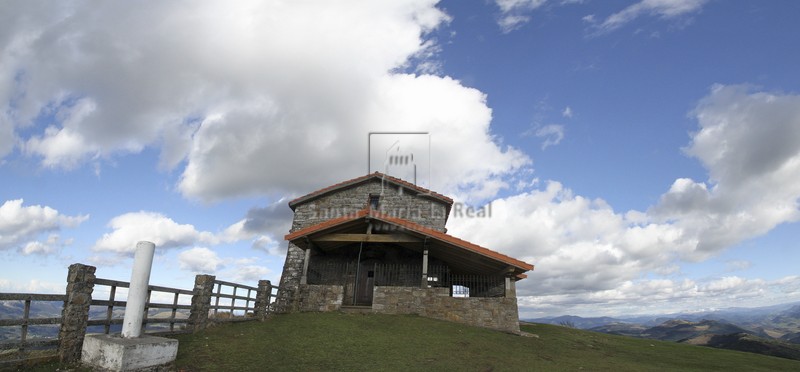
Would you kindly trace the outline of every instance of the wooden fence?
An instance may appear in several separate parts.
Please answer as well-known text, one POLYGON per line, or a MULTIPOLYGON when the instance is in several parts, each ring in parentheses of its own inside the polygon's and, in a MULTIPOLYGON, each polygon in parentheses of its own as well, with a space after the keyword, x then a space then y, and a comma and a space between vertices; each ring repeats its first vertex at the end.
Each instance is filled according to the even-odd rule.
MULTIPOLYGON (((143 331, 147 331, 147 325, 160 324, 168 324, 169 328, 167 331, 163 330, 160 332, 147 332, 150 333, 180 333, 192 330, 181 329, 175 330, 175 324, 183 325, 188 322, 188 315, 184 318, 178 318, 179 310, 191 311, 191 305, 180 304, 179 299, 180 295, 192 296, 193 292, 189 290, 150 285, 148 288, 148 294, 142 322, 143 331), (151 301, 153 292, 171 294, 174 300, 170 304, 151 301), (170 318, 149 318, 149 314, 158 309, 163 309, 171 312, 170 318)), ((88 327, 104 326, 101 333, 110 334, 113 325, 121 325, 124 319, 119 317, 114 317, 114 308, 126 307, 126 301, 121 301, 117 300, 118 288, 129 288, 128 282, 97 278, 94 280, 95 292, 97 292, 97 286, 105 286, 109 287, 109 295, 107 299, 103 300, 93 298, 91 302, 91 306, 105 308, 105 316, 101 319, 93 319, 91 310, 87 322, 88 327)))
MULTIPOLYGON (((429 265, 427 273, 427 286, 432 287, 450 288, 450 295, 454 297, 504 297, 506 293, 505 283, 505 277, 501 275, 486 275, 453 273, 447 265, 429 265)), ((309 265, 308 272, 308 284, 339 285, 354 284, 358 265, 354 262, 336 261, 316 261, 312 260, 309 265)), ((370 267, 374 274, 374 286, 392 286, 419 287, 422 275, 422 265, 400 264, 389 264, 375 263, 370 267)))
MULTIPOLYGON (((214 305, 210 307, 213 312, 213 318, 215 321, 222 322, 248 320, 252 320, 252 316, 256 314, 256 298, 255 296, 259 289, 258 288, 230 282, 215 280, 214 283, 216 289, 213 295, 214 301, 214 305), (232 288, 232 293, 228 294, 222 289, 228 287, 232 288), (237 294, 238 290, 247 291, 247 295, 237 294), (244 306, 238 306, 236 301, 245 301, 244 306)), ((273 297, 270 290, 269 297, 267 304, 271 304, 273 297)))
MULTIPOLYGON (((94 277, 95 267, 75 263, 69 267, 67 294, 51 294, 0 293, 0 301, 23 301, 23 313, 20 318, 0 319, 0 328, 19 327, 20 333, 17 339, 0 342, 0 369, 7 367, 16 367, 47 360, 59 359, 63 363, 72 363, 80 360, 80 349, 86 333, 114 333, 119 331, 115 326, 123 324, 123 319, 117 310, 126 306, 126 301, 121 301, 120 288, 129 288, 129 282, 98 278, 94 277), (31 307, 37 302, 58 302, 62 304, 60 317, 31 317, 31 307), (29 337, 29 327, 37 325, 56 325, 60 327, 57 338, 29 337), (47 350, 57 346, 58 355, 43 352, 31 353, 32 350, 47 350)), ((195 279, 195 287, 191 290, 149 285, 142 326, 145 334, 173 334, 200 331, 212 323, 263 320, 275 310, 273 303, 279 289, 267 280, 260 280, 257 287, 219 280, 209 275, 198 275, 195 279), (153 297, 162 298, 160 302, 153 297)))
MULTIPOLYGON (((28 353, 30 349, 47 348, 58 346, 59 339, 49 338, 28 338, 29 326, 42 325, 61 325, 62 317, 35 318, 31 318, 30 313, 33 302, 64 302, 67 295, 43 294, 13 293, 0 293, 0 301, 20 301, 24 302, 22 318, 8 319, 0 319, 0 327, 20 327, 20 335, 18 340, 9 340, 0 342, 0 353, 9 350, 17 350, 18 357, 10 360, 18 360, 20 356, 26 359, 32 359, 28 353)), ((0 358, 0 367, 3 367, 3 360, 0 358)))

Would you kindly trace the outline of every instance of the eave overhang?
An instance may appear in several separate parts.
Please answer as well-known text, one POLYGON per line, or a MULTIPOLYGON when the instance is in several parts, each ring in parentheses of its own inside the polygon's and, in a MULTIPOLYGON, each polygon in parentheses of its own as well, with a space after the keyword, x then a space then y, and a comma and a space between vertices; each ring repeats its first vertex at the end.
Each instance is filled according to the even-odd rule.
POLYGON ((325 221, 287 234, 284 238, 302 249, 308 249, 312 243, 315 248, 325 251, 331 251, 345 245, 361 242, 383 244, 396 244, 412 250, 421 251, 427 248, 432 256, 471 273, 492 274, 510 274, 518 280, 528 277, 523 273, 535 269, 533 265, 500 253, 410 221, 386 215, 374 210, 364 209, 354 214, 325 221), (378 231, 366 233, 370 224, 374 226, 384 225, 378 231))

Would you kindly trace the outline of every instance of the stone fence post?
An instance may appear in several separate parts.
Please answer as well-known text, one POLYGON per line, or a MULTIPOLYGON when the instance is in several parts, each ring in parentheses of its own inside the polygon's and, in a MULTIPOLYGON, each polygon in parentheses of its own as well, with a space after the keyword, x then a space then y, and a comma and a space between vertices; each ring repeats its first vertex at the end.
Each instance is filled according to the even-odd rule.
POLYGON ((81 351, 86 331, 95 277, 96 267, 77 263, 69 266, 68 272, 66 293, 67 297, 62 312, 62 320, 59 332, 59 343, 58 354, 61 363, 70 364, 81 360, 81 351))
POLYGON ((213 293, 214 283, 216 277, 212 275, 197 275, 196 277, 191 304, 190 315, 188 321, 188 325, 193 332, 199 331, 207 327, 211 298, 213 293))
POLYGON ((255 307, 255 317, 262 321, 265 320, 269 312, 269 305, 271 302, 271 294, 272 288, 270 280, 259 280, 258 284, 258 288, 256 296, 255 307))

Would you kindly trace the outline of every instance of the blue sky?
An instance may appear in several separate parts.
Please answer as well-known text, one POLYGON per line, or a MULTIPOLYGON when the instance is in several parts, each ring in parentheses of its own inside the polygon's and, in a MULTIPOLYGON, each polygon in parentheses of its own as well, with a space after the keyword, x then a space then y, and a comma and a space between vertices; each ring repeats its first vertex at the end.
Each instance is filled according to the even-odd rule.
POLYGON ((176 2, 134 8, 122 3, 4 1, 0 18, 0 288, 1 292, 61 292, 69 263, 96 264, 99 276, 127 281, 136 240, 153 240, 158 246, 151 284, 189 288, 196 273, 212 273, 224 280, 252 282, 280 277, 291 215, 288 200, 339 181, 363 175, 366 162, 366 134, 371 131, 429 131, 431 152, 417 139, 401 138, 399 146, 430 166, 431 177, 421 177, 422 184, 470 205, 492 204, 492 218, 451 218, 448 227, 452 234, 537 265, 519 286, 521 317, 569 314, 589 316, 700 310, 732 306, 757 306, 800 300, 798 205, 800 190, 800 56, 799 4, 792 1, 748 2, 688 0, 569 1, 565 0, 407 1, 362 3, 176 2))

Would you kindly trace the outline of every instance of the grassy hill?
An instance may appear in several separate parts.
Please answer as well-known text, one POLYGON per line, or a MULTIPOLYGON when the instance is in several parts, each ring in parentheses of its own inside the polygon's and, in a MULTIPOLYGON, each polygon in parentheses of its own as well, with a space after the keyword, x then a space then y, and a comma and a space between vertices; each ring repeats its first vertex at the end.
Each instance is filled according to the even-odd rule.
POLYGON ((617 371, 670 370, 744 370, 751 371, 800 370, 800 362, 773 357, 666 342, 595 333, 558 326, 538 324, 522 325, 523 330, 539 337, 524 337, 413 316, 365 315, 352 315, 336 313, 307 313, 276 316, 268 322, 231 324, 213 328, 201 333, 179 337, 181 345, 176 363, 180 370, 190 371, 243 370, 435 370, 439 371, 572 370, 613 370, 617 371))
MULTIPOLYGON (((775 357, 668 342, 604 334, 546 324, 524 324, 521 329, 533 335, 526 337, 413 316, 368 315, 333 313, 304 313, 276 316, 265 322, 251 322, 221 325, 196 334, 176 336, 180 343, 176 366, 178 371, 260 371, 264 370, 291 371, 397 371, 420 370, 453 371, 501 371, 524 370, 550 371, 583 370, 644 371, 650 370, 713 371, 753 371, 800 370, 800 362, 775 357)), ((36 370, 54 370, 59 366, 51 365, 36 370)))

